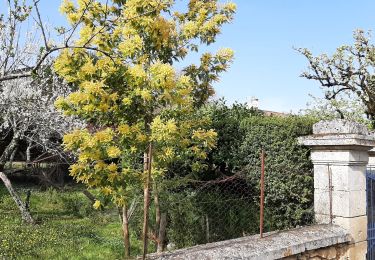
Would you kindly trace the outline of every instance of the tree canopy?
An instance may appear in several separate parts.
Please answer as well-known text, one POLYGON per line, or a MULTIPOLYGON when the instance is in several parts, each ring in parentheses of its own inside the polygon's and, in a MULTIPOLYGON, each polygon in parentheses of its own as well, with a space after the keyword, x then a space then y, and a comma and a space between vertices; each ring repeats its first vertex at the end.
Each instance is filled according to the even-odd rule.
POLYGON ((357 96, 360 101, 365 107, 365 115, 371 120, 373 125, 375 124, 375 46, 370 40, 370 34, 366 33, 362 30, 356 30, 353 35, 354 41, 354 45, 345 45, 338 47, 334 54, 330 56, 326 54, 322 54, 318 56, 314 56, 311 51, 305 48, 300 48, 296 50, 307 58, 309 65, 307 70, 300 75, 305 78, 315 80, 319 82, 325 92, 325 99, 330 100, 338 99, 347 93, 357 96))
MULTIPOLYGON (((54 63, 54 70, 72 85, 73 93, 56 101, 56 106, 69 115, 75 115, 87 122, 89 127, 71 132, 64 137, 65 148, 72 151, 78 156, 78 161, 71 168, 71 175, 90 187, 99 188, 102 194, 110 196, 115 204, 124 209, 124 224, 126 220, 126 205, 136 183, 143 183, 145 195, 145 216, 144 237, 147 237, 148 198, 150 181, 162 176, 170 162, 177 158, 195 158, 192 170, 199 170, 206 156, 206 152, 215 146, 216 132, 205 128, 206 118, 193 118, 189 116, 214 93, 212 83, 218 80, 219 74, 227 69, 233 57, 233 51, 229 49, 221 49, 216 54, 202 53, 199 64, 191 64, 178 71, 174 65, 185 59, 189 52, 197 52, 201 44, 208 45, 214 42, 216 37, 221 31, 222 25, 232 20, 236 7, 233 3, 221 4, 216 1, 189 0, 186 11, 174 10, 175 1, 165 0, 139 1, 141 0, 116 1, 104 3, 100 1, 80 0, 76 6, 72 1, 64 1, 61 10, 72 25, 82 23, 76 42, 76 46, 84 44, 84 48, 74 48, 64 49, 54 63)), ((95 206, 100 207, 100 202, 96 201, 95 206)))

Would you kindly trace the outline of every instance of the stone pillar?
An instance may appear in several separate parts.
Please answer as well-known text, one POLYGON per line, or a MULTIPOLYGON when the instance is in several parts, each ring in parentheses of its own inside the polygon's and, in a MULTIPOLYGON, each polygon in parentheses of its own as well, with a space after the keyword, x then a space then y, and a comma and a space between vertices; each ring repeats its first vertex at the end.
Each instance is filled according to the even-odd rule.
POLYGON ((369 153, 369 160, 367 168, 373 170, 371 171, 375 171, 375 148, 374 148, 370 150, 369 153))
POLYGON ((346 229, 352 238, 352 246, 347 255, 350 259, 364 259, 367 251, 367 227, 366 204, 366 168, 369 158, 369 150, 375 146, 375 137, 370 135, 366 127, 358 123, 342 120, 335 120, 331 121, 321 121, 313 126, 313 135, 299 138, 300 143, 312 148, 311 154, 311 158, 314 165, 314 205, 315 219, 317 223, 322 224, 332 223, 341 226, 346 229))

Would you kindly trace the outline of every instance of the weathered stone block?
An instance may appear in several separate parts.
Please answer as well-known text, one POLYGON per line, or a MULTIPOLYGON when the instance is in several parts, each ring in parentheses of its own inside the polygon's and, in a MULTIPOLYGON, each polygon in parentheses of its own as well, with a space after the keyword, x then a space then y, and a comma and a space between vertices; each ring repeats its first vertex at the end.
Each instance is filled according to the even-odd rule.
POLYGON ((313 150, 311 154, 311 160, 316 164, 323 164, 328 165, 326 164, 337 165, 348 165, 352 164, 357 165, 359 164, 366 165, 368 161, 368 154, 367 150, 350 150, 346 148, 340 149, 334 149, 321 149, 313 150))
POLYGON ((351 260, 364 260, 366 259, 367 247, 367 241, 363 241, 363 242, 356 243, 351 245, 350 246, 344 255, 341 256, 340 259, 351 260))
POLYGON ((331 176, 331 184, 334 190, 352 191, 359 190, 365 190, 366 186, 366 166, 354 166, 332 165, 314 165, 314 188, 324 190, 328 190, 329 188, 330 174, 331 176))
POLYGON ((332 211, 334 216, 347 217, 354 217, 366 215, 366 190, 361 190, 357 191, 332 191, 332 211))
POLYGON ((368 240, 367 239, 367 215, 363 216, 351 218, 335 217, 333 220, 333 224, 334 224, 338 225, 344 228, 350 233, 352 238, 352 242, 357 243, 368 240))
POLYGON ((318 249, 313 251, 309 253, 310 259, 314 259, 314 257, 317 257, 317 259, 336 259, 337 253, 336 247, 327 247, 329 248, 318 249))
POLYGON ((329 215, 327 214, 320 214, 316 213, 315 216, 315 222, 319 224, 330 224, 331 219, 329 215))
POLYGON ((334 190, 340 191, 364 191, 366 188, 366 166, 358 166, 354 165, 352 166, 332 166, 330 167, 332 174, 332 185, 334 190))
POLYGON ((316 225, 314 226, 304 227, 285 231, 268 233, 261 239, 258 235, 213 243, 177 250, 171 253, 157 254, 149 255, 148 259, 173 260, 180 260, 184 259, 189 260, 203 259, 212 260, 242 259, 257 260, 263 260, 282 259, 295 260, 310 259, 310 253, 316 254, 311 257, 318 257, 316 253, 318 250, 318 255, 330 257, 336 252, 337 257, 341 253, 341 249, 347 247, 350 239, 344 228, 334 225, 316 225))
POLYGON ((366 190, 352 191, 337 191, 333 190, 330 199, 330 194, 329 190, 314 189, 314 210, 315 214, 327 215, 331 215, 330 209, 330 205, 332 202, 332 213, 333 217, 345 217, 350 218, 355 217, 362 216, 366 215, 366 190))
POLYGON ((329 215, 330 213, 330 204, 329 191, 327 190, 314 189, 314 210, 315 214, 329 215))
POLYGON ((316 134, 359 134, 368 135, 369 133, 366 126, 362 124, 352 121, 339 119, 335 119, 333 120, 324 120, 314 124, 313 129, 313 133, 316 134))

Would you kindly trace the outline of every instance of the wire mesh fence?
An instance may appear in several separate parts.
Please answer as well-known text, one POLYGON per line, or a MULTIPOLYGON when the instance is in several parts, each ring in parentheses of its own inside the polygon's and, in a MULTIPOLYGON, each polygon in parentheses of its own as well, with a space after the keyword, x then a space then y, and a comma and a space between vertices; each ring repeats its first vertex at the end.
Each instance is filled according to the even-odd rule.
POLYGON ((168 221, 167 232, 167 239, 166 243, 171 248, 181 248, 194 245, 224 240, 234 238, 253 233, 258 229, 258 217, 253 213, 258 211, 253 199, 251 189, 246 180, 245 176, 241 174, 209 181, 189 181, 177 189, 167 189, 160 193, 160 208, 161 212, 167 212, 168 221))
MULTIPOLYGON (((265 190, 263 222, 263 229, 261 229, 261 174, 262 170, 261 163, 260 165, 231 175, 220 175, 208 178, 193 178, 183 177, 156 179, 150 185, 150 198, 148 224, 148 248, 147 253, 162 252, 168 252, 178 249, 214 242, 237 238, 245 236, 259 234, 263 230, 267 232, 312 223, 312 203, 313 185, 311 171, 295 171, 287 167, 281 168, 270 165, 265 166, 264 186, 265 190)), ((143 197, 133 198, 130 208, 131 214, 129 224, 134 238, 141 244, 143 237, 142 229, 144 216, 143 197)))
MULTIPOLYGON (((150 195, 150 208, 148 235, 148 253, 167 251, 213 242, 221 241, 253 234, 259 233, 259 204, 254 199, 254 193, 247 177, 242 174, 236 174, 207 181, 201 181, 190 179, 179 180, 177 185, 175 180, 166 180, 152 184, 152 191, 150 195)), ((142 238, 143 198, 137 198, 130 208, 131 213, 130 220, 130 229, 134 231, 139 242, 142 238)))

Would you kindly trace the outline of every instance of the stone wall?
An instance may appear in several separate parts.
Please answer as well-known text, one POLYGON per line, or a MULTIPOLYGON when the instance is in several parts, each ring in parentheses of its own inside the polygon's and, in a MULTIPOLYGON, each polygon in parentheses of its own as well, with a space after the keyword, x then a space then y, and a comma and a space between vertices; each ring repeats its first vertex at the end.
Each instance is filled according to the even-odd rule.
POLYGON ((370 153, 370 164, 375 167, 375 150, 371 150, 375 145, 375 135, 369 133, 366 127, 360 124, 344 120, 334 120, 332 121, 322 121, 314 125, 313 135, 299 138, 300 143, 312 148, 311 157, 314 167, 314 206, 315 220, 318 225, 285 231, 266 234, 264 238, 259 238, 259 235, 246 237, 193 247, 159 255, 151 255, 149 259, 185 259, 189 260, 232 259, 257 259, 261 260, 274 259, 299 259, 303 260, 312 259, 331 259, 362 260, 366 259, 367 245, 366 185, 366 169, 368 165, 370 153))
POLYGON ((314 250, 310 250, 299 254, 283 258, 285 260, 335 260, 344 258, 348 251, 349 245, 347 244, 340 244, 332 246, 318 249, 314 250))
POLYGON ((332 121, 322 121, 314 125, 313 131, 313 135, 299 138, 300 143, 312 148, 311 155, 311 159, 314 165, 314 210, 316 223, 329 223, 338 225, 344 228, 351 236, 351 246, 348 251, 354 251, 348 255, 354 255, 350 259, 365 259, 367 247, 366 178, 366 168, 368 167, 370 150, 375 146, 375 136, 369 133, 366 127, 358 123, 344 120, 334 120, 332 121))
POLYGON ((359 248, 353 244, 346 243, 344 244, 340 244, 327 247, 314 250, 310 250, 299 254, 287 257, 280 258, 286 260, 364 260, 367 258, 363 254, 363 249, 359 248))
MULTIPOLYGON (((168 253, 150 255, 148 259, 179 260, 185 259, 188 260, 213 260, 236 259, 266 260, 271 259, 324 259, 345 259, 340 256, 348 256, 351 238, 344 228, 333 225, 316 225, 279 232, 266 233, 262 239, 257 235, 251 236, 187 248, 168 253)), ((346 259, 361 259, 363 258, 355 258, 351 257, 346 259)))

